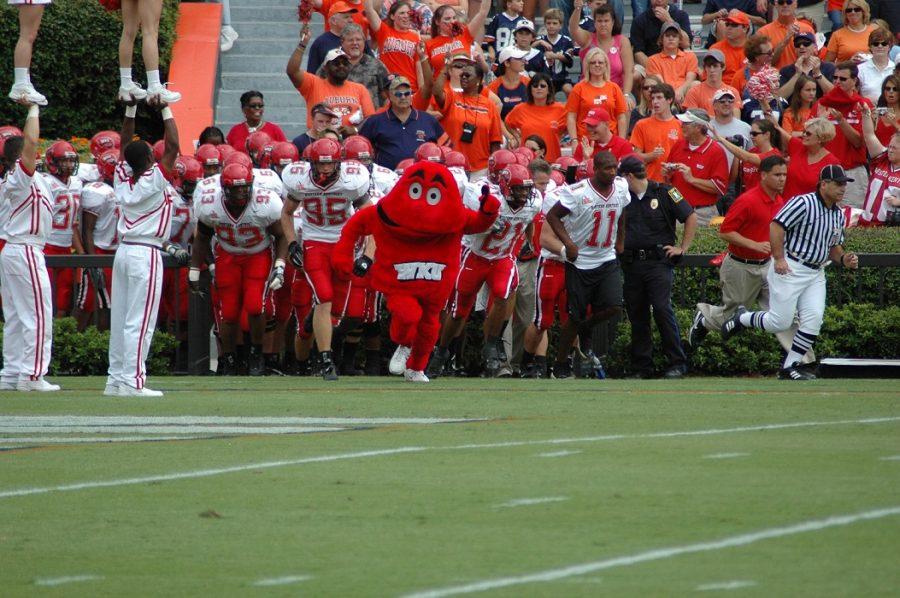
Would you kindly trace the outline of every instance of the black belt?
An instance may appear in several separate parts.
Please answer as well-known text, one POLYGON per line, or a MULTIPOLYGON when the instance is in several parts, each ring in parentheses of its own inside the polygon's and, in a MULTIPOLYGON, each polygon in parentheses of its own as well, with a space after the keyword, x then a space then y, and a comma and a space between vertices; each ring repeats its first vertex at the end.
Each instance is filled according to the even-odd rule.
POLYGON ((767 258, 759 260, 742 258, 730 252, 731 259, 737 262, 749 265, 762 265, 767 264, 770 260, 770 258, 767 258))
POLYGON ((655 248, 643 249, 626 249, 624 253, 626 256, 630 256, 634 260, 642 261, 653 260, 658 260, 662 258, 658 249, 654 247, 655 248))
POLYGON ((788 257, 794 261, 799 263, 804 266, 811 269, 818 270, 822 268, 824 264, 818 264, 806 261, 799 258, 793 255, 789 254, 788 253, 788 257))

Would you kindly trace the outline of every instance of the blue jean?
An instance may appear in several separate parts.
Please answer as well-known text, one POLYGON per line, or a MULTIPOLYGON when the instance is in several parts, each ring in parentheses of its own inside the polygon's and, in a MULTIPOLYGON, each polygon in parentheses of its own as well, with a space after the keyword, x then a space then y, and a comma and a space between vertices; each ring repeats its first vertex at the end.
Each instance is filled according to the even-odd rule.
POLYGON ((827 15, 832 24, 832 31, 836 30, 842 27, 842 11, 838 10, 827 11, 827 15))

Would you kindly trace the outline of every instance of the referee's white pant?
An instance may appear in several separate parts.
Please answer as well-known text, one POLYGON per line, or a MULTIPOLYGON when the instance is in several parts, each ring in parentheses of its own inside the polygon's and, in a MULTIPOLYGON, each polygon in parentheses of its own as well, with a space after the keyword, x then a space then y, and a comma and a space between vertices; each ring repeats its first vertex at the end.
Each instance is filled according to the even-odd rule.
POLYGON ((113 268, 110 326, 109 365, 107 384, 111 384, 139 389, 144 387, 146 376, 145 364, 156 325, 162 286, 162 261, 159 249, 146 245, 127 244, 123 242, 116 251, 113 268))
POLYGON ((43 252, 40 248, 29 245, 7 243, 0 254, 0 293, 2 297, 4 319, 3 352, 4 364, 0 376, 4 383, 15 385, 20 381, 35 381, 46 375, 51 357, 53 329, 51 287, 43 252))
POLYGON ((770 296, 769 307, 764 320, 765 331, 777 332, 789 329, 793 323, 795 314, 799 316, 799 331, 818 336, 823 320, 826 296, 826 282, 824 268, 816 270, 808 267, 788 257, 787 262, 792 272, 784 275, 776 273, 774 269, 774 259, 770 265, 767 275, 770 296))

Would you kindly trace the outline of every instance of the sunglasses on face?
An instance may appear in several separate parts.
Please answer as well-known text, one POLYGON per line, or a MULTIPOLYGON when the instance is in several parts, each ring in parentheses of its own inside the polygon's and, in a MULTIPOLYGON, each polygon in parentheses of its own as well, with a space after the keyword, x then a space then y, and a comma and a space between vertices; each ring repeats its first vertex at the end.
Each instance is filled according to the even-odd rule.
POLYGON ((409 97, 413 94, 412 93, 411 91, 396 91, 392 93, 395 97, 402 98, 409 97))
POLYGON ((252 104, 248 104, 247 107, 251 109, 262 109, 264 108, 264 104, 260 103, 256 103, 252 104))
POLYGON ((811 42, 807 41, 803 41, 795 42, 794 44, 795 48, 804 48, 809 47, 813 44, 811 42))
POLYGON ((838 76, 836 75, 832 77, 834 81, 848 81, 852 79, 850 77, 838 76))
POLYGON ((848 14, 853 13, 859 13, 863 12, 863 9, 859 7, 848 7, 844 12, 848 14))
POLYGON ((776 0, 775 4, 784 6, 785 5, 789 5, 793 4, 793 0, 776 0))
POLYGON ((643 86, 642 89, 644 91, 652 91, 652 90, 654 86, 650 85, 651 86, 643 86))
POLYGON ((534 88, 544 89, 548 88, 548 85, 545 83, 537 83, 532 86, 534 88))
POLYGON ((890 47, 891 44, 888 42, 873 42, 869 45, 872 47, 890 47))
POLYGON ((754 137, 765 133, 761 131, 750 131, 750 135, 753 137, 754 137))

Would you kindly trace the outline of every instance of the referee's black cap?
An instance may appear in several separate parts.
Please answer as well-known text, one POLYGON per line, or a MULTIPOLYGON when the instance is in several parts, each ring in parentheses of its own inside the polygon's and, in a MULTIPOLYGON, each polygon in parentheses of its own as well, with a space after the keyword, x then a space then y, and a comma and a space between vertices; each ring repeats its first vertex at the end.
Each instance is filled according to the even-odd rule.
POLYGON ((850 182, 854 182, 855 179, 847 177, 843 167, 839 165, 827 165, 821 170, 820 174, 819 181, 823 181, 850 182))

